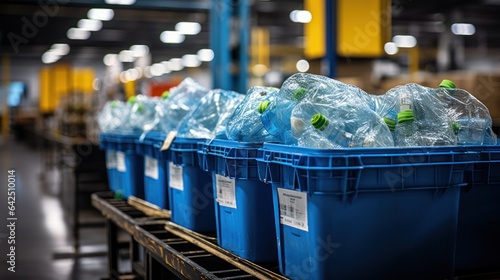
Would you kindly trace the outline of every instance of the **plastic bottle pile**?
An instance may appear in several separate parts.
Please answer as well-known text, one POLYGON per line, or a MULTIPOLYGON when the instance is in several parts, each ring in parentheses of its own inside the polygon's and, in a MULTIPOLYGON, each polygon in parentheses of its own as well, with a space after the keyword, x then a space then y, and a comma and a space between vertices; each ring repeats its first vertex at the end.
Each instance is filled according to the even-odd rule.
POLYGON ((178 131, 179 137, 194 138, 226 138, 225 125, 234 110, 245 97, 235 92, 218 89, 209 91, 188 77, 177 86, 163 94, 161 98, 142 95, 132 96, 127 102, 117 101, 107 102, 97 117, 98 124, 102 132, 129 133, 129 132, 144 133, 151 131, 162 132, 166 134, 171 131, 178 131))
POLYGON ((371 95, 355 86, 322 76, 300 73, 292 76, 285 81, 280 89, 268 87, 252 87, 245 96, 234 92, 217 89, 209 91, 189 78, 161 98, 150 98, 140 95, 126 102, 113 101, 106 104, 97 119, 102 132, 123 131, 160 131, 167 133, 174 130, 178 131, 178 136, 188 138, 209 138, 228 139, 243 142, 272 142, 316 148, 438 146, 464 144, 473 145, 496 144, 497 138, 492 129, 492 121, 488 109, 468 91, 456 89, 453 82, 444 79, 439 88, 429 88, 414 84, 400 85, 379 96, 371 95))

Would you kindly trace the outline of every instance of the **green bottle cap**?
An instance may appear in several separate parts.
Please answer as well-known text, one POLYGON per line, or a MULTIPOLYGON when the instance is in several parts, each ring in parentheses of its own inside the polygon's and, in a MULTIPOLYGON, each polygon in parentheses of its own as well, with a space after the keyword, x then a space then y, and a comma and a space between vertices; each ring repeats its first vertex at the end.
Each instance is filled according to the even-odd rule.
POLYGON ((134 96, 130 96, 127 101, 128 103, 133 105, 134 104, 136 103, 136 97, 134 96))
POLYGON ((460 128, 460 124, 458 124, 458 123, 454 121, 453 123, 452 121, 452 128, 455 135, 459 135, 458 134, 460 128))
POLYGON ((111 108, 116 108, 117 104, 117 102, 116 101, 112 101, 111 104, 111 108))
POLYGON ((165 91, 165 93, 164 91, 161 97, 163 99, 167 99, 169 95, 169 91, 165 91))
POLYGON ((454 82, 450 80, 445 79, 440 83, 439 87, 444 88, 456 88, 456 86, 454 82))
POLYGON ((314 115, 311 120, 311 125, 312 123, 313 127, 321 131, 322 131, 329 125, 329 121, 325 116, 320 113, 318 113, 314 115))
POLYGON ((406 110, 399 113, 398 114, 398 123, 402 123, 407 122, 414 121, 414 114, 412 110, 406 110))
POLYGON ((123 200, 124 198, 124 196, 120 190, 117 190, 114 194, 114 199, 117 200, 123 200))
POLYGON ((304 98, 307 92, 307 89, 301 87, 294 91, 292 98, 293 100, 297 102, 304 98))
POLYGON ((142 112, 144 107, 143 106, 142 104, 138 104, 137 109, 138 112, 142 112))
POLYGON ((390 130, 390 131, 394 131, 395 129, 396 124, 396 120, 390 119, 391 118, 386 118, 384 117, 383 119, 386 124, 390 130))
POLYGON ((266 100, 265 101, 261 101, 258 106, 258 112, 261 114, 266 111, 268 107, 270 104, 270 102, 266 100))

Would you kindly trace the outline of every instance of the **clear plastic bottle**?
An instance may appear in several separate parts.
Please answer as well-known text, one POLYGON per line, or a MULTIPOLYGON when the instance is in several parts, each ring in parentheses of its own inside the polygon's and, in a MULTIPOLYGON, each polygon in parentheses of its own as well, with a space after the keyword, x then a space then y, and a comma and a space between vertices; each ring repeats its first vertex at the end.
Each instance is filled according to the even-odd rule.
POLYGON ((132 130, 137 131, 148 131, 152 129, 156 124, 155 117, 156 112, 155 108, 159 100, 158 98, 151 98, 147 96, 143 95, 137 95, 129 98, 128 102, 131 106, 129 122, 132 130))
POLYGON ((209 91, 209 90, 203 87, 190 78, 186 78, 177 86, 164 93, 161 100, 156 108, 156 114, 155 118, 158 120, 160 129, 165 133, 167 133, 173 130, 177 130, 183 118, 196 108, 202 97, 206 95, 209 91))
POLYGON ((353 135, 350 133, 345 131, 345 128, 341 122, 331 123, 322 113, 317 113, 312 117, 311 122, 314 128, 319 131, 319 134, 326 138, 329 142, 333 144, 334 147, 353 147, 352 141, 353 135))
POLYGON ((279 140, 269 133, 264 127, 260 118, 260 114, 268 107, 269 101, 262 101, 267 97, 275 94, 278 92, 278 88, 254 86, 248 91, 245 98, 235 110, 227 122, 227 131, 226 131, 228 139, 244 142, 275 142, 279 140))
POLYGON ((99 127, 102 132, 110 132, 122 130, 130 130, 129 124, 128 120, 131 107, 122 101, 115 100, 107 102, 97 116, 97 120, 99 127))
POLYGON ((454 82, 445 79, 441 83, 439 88, 435 90, 440 99, 446 104, 447 110, 447 114, 452 124, 457 137, 458 144, 476 145, 493 144, 497 144, 497 137, 492 130, 492 120, 488 108, 471 94, 465 90, 457 89, 454 82))
POLYGON ((395 128, 395 145, 401 147, 420 146, 419 137, 419 132, 417 127, 414 121, 414 114, 412 110, 408 109, 409 110, 404 110, 398 113, 398 122, 395 128))
POLYGON ((216 137, 221 138, 226 138, 226 125, 229 117, 244 98, 244 95, 231 91, 227 91, 219 89, 215 89, 210 91, 204 96, 193 111, 184 117, 179 127, 177 137, 194 138, 202 138, 211 139, 216 137))

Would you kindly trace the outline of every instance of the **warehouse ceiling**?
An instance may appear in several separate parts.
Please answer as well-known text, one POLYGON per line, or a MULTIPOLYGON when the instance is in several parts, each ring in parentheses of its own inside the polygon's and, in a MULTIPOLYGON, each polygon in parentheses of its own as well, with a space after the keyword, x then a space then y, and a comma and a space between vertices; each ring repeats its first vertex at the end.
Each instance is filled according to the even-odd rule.
MULTIPOLYGON (((208 11, 211 0, 138 0, 132 6, 108 5, 102 0, 14 0, 0 2, 0 52, 10 54, 13 61, 25 59, 40 59, 42 55, 53 43, 68 43, 72 49, 62 60, 101 60, 106 53, 116 53, 135 44, 144 44, 149 46, 154 62, 168 59, 188 53, 194 53, 209 46, 209 24, 208 11), (103 22, 102 30, 92 33, 88 40, 70 40, 67 36, 68 29, 76 27, 79 20, 86 18, 89 8, 112 8, 115 14, 112 20, 103 22), (181 21, 195 21, 201 23, 202 29, 198 35, 187 35, 185 41, 179 45, 161 43, 160 38, 161 31, 174 30, 175 24, 181 21), (36 23, 33 30, 25 26, 36 23), (47 3, 51 5, 41 7, 39 3, 47 3)), ((473 47, 500 48, 500 0, 465 1, 461 0, 392 0, 392 24, 393 34, 411 34, 418 38, 418 45, 436 47, 440 34, 454 22, 465 22, 474 24, 477 31, 474 36, 463 36, 466 46, 473 47)), ((291 11, 303 8, 303 0, 252 0, 251 25, 269 27, 272 45, 299 46, 303 40, 302 24, 290 22, 289 15, 291 11)))

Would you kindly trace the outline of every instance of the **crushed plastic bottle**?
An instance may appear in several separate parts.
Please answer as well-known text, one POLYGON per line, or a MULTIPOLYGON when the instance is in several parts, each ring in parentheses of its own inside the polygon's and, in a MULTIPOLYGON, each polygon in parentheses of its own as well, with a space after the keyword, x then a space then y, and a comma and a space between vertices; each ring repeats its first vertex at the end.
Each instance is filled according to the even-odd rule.
POLYGON ((297 139, 297 145, 318 148, 337 148, 360 147, 390 147, 394 146, 393 138, 389 129, 380 117, 371 109, 369 104, 363 102, 357 93, 348 91, 333 93, 329 96, 329 100, 323 95, 324 103, 319 103, 312 99, 306 98, 296 106, 293 110, 291 118, 292 128, 292 136, 297 139))
POLYGON ((399 101, 398 120, 395 129, 395 138, 396 146, 433 146, 456 145, 457 141, 452 124, 447 116, 447 112, 445 104, 435 93, 433 89, 414 84, 408 84, 406 85, 398 86, 390 90, 386 94, 391 107, 394 111, 393 105, 395 99, 399 101), (410 134, 410 126, 412 130, 410 134))
POLYGON ((128 120, 131 107, 126 103, 122 101, 115 100, 106 102, 103 108, 99 113, 97 117, 98 126, 102 132, 114 132, 122 130, 126 131, 131 129, 128 120))
POLYGON ((497 143, 497 137, 492 129, 492 120, 488 108, 471 94, 463 89, 457 89, 454 83, 449 80, 443 80, 440 85, 440 88, 434 90, 438 97, 444 102, 447 109, 447 115, 452 122, 454 131, 457 136, 458 144, 477 145, 493 145, 497 143))
POLYGON ((131 106, 129 121, 131 126, 132 130, 137 131, 148 131, 152 130, 155 126, 157 122, 155 119, 156 110, 155 108, 160 98, 154 97, 153 98, 143 95, 137 95, 129 98, 128 102, 131 106))
POLYGON ((186 78, 177 86, 164 93, 161 100, 156 108, 156 114, 155 118, 159 121, 159 129, 166 133, 175 130, 177 130, 183 118, 196 108, 196 105, 200 102, 201 98, 207 94, 209 90, 200 85, 190 78, 186 78))
POLYGON ((245 98, 234 111, 227 123, 227 139, 243 142, 269 142, 278 141, 278 139, 269 133, 264 127, 260 118, 260 112, 265 106, 266 102, 262 103, 264 99, 277 93, 279 89, 271 87, 254 86, 248 91, 245 98), (258 106, 262 104, 261 107, 258 106))
POLYGON ((226 138, 226 124, 230 116, 236 108, 241 102, 245 96, 236 92, 217 89, 209 91, 201 100, 195 109, 190 114, 186 115, 179 126, 177 136, 187 138, 200 138, 211 139, 217 137, 222 139, 226 138))

